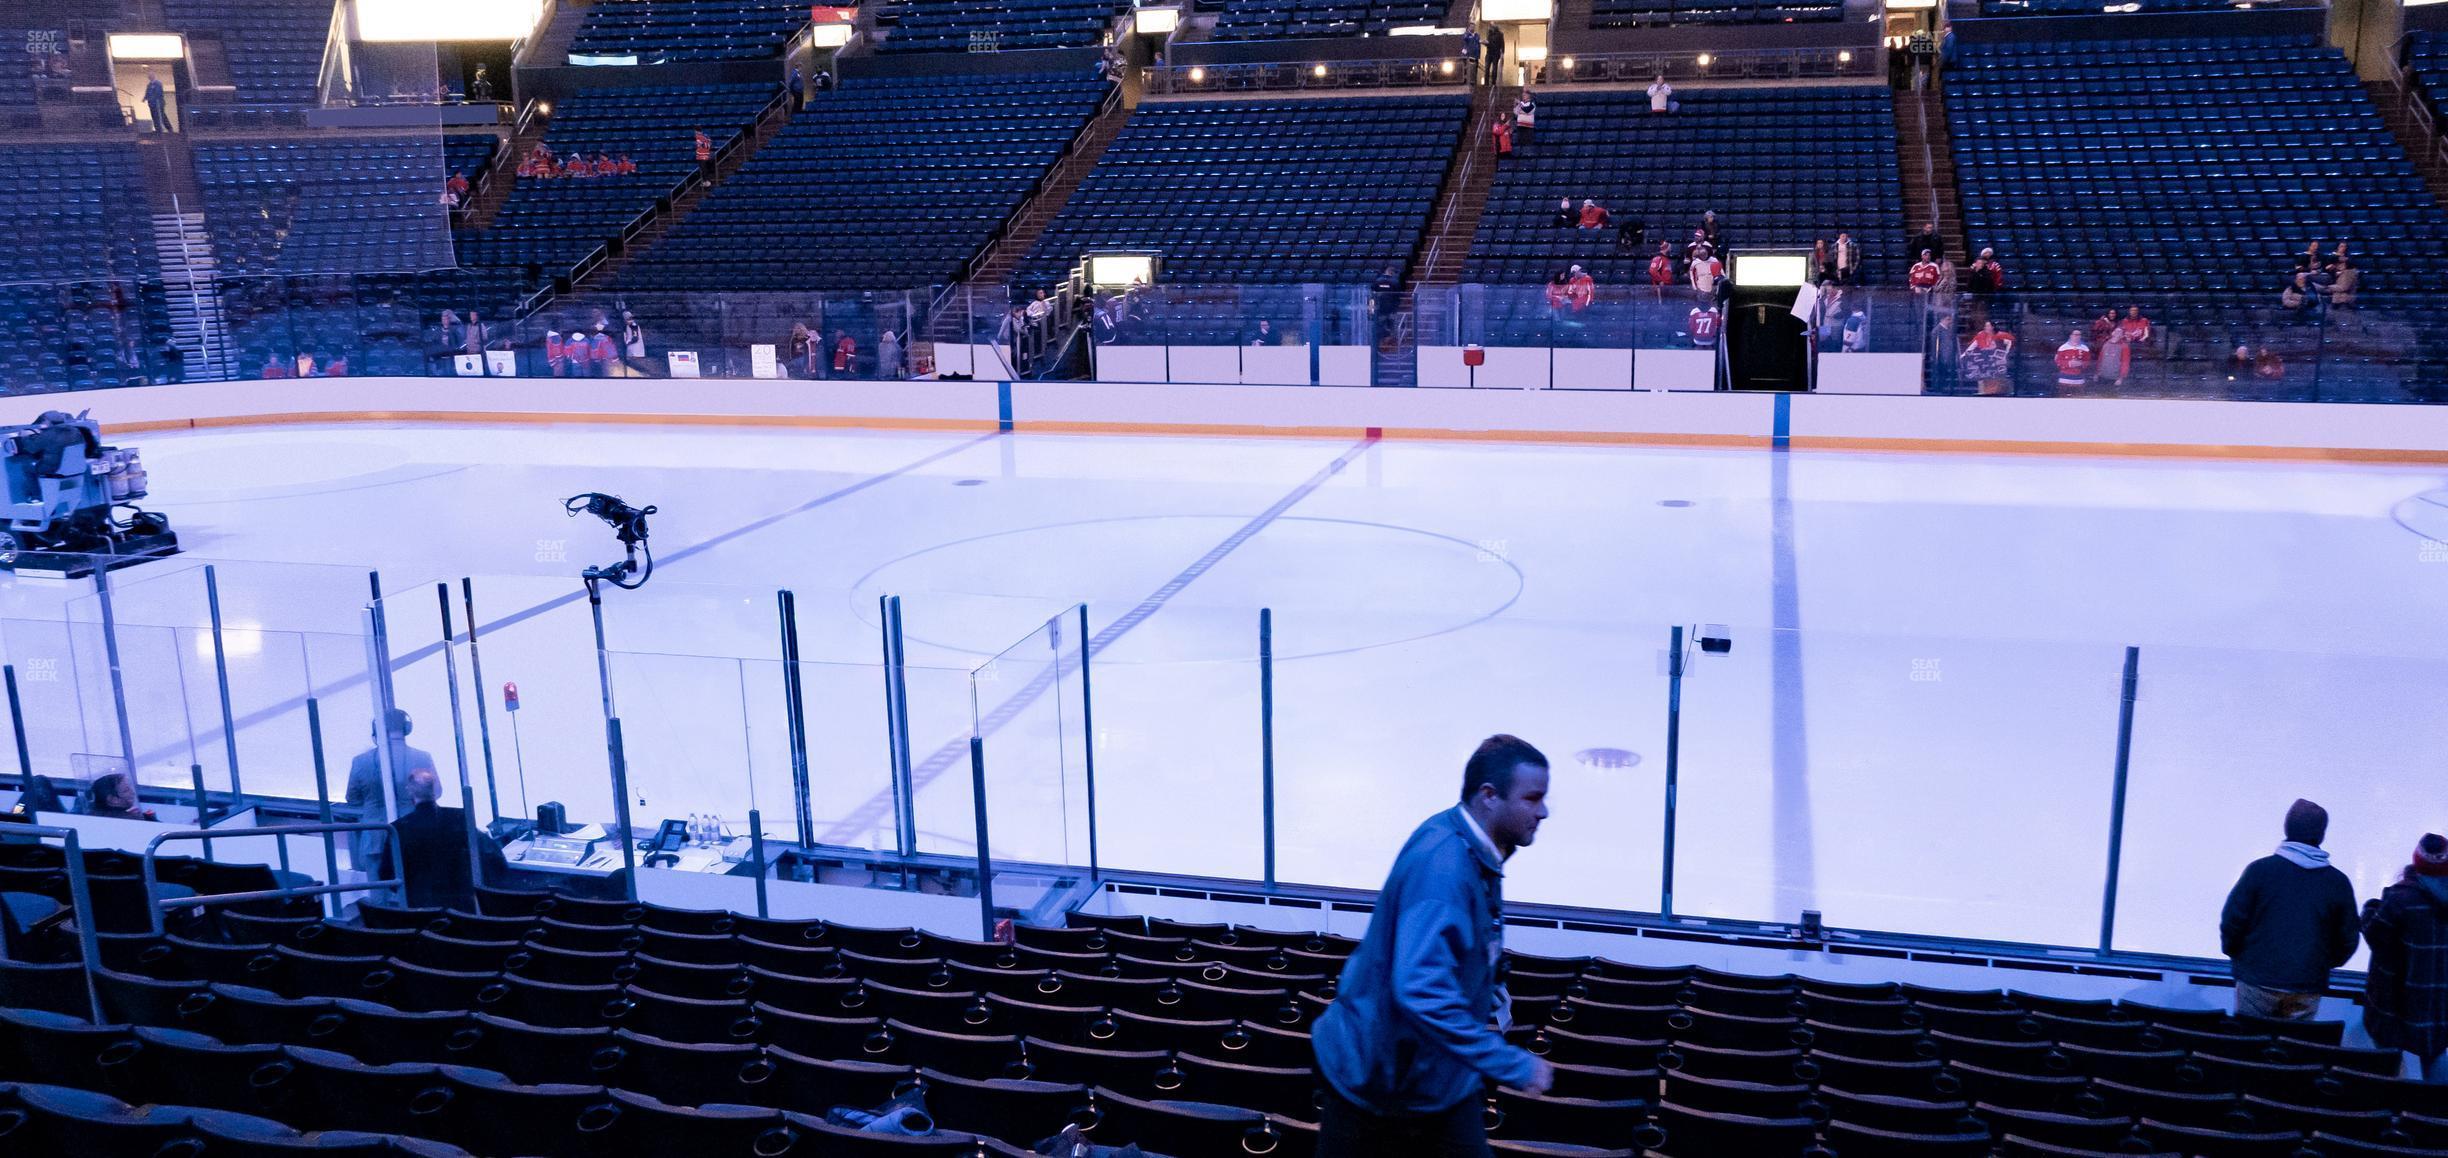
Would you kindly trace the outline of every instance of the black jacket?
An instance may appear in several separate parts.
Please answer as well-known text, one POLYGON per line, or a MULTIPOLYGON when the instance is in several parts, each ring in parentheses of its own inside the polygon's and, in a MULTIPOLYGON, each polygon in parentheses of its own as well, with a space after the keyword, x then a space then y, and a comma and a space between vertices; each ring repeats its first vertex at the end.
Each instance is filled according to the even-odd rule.
POLYGON ((2222 950, 2231 960, 2237 981, 2294 994, 2325 990, 2329 973, 2351 958, 2360 940, 2360 919, 2351 881, 2333 865, 2307 869, 2275 853, 2249 864, 2226 900, 2220 925, 2222 950))
MULTIPOLYGON (((454 906, 470 910, 473 906, 473 891, 462 810, 424 802, 393 823, 405 865, 404 873, 408 904, 412 907, 454 906)), ((478 835, 487 884, 499 882, 508 868, 498 845, 489 836, 478 835)), ((377 857, 377 872, 387 877, 391 871, 387 845, 377 857)))

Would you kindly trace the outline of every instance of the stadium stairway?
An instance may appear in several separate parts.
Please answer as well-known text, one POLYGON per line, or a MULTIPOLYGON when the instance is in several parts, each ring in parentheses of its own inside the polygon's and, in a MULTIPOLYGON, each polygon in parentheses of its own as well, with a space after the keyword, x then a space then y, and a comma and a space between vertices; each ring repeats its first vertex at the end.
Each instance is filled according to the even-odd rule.
MULTIPOLYGON (((1944 104, 1935 89, 1924 93, 1901 91, 1895 94, 1894 109, 1897 130, 1898 168, 1907 220, 1906 236, 1915 235, 1934 213, 1948 248, 1948 263, 1959 270, 1970 262, 1957 176, 1944 104)), ((1901 264, 1908 266, 1919 255, 1902 255, 1901 264)))
POLYGON ((790 123, 797 102, 787 99, 773 102, 749 129, 730 144, 718 147, 710 176, 690 189, 657 214, 636 235, 614 249, 608 259, 571 285, 572 293, 609 284, 631 257, 648 252, 674 224, 682 220, 704 197, 742 167, 790 123))
POLYGON ((183 353, 186 374, 197 379, 228 380, 237 377, 238 364, 221 302, 215 251, 201 212, 155 214, 153 218, 153 241, 162 276, 162 290, 171 343, 183 353))
MULTIPOLYGON (((1135 104, 1118 88, 1096 115, 1086 123, 1036 192, 1020 205, 995 240, 974 261, 966 278, 945 290, 945 301, 957 300, 964 290, 1005 286, 1025 256, 1124 127, 1135 104)), ((938 310, 930 321, 926 339, 937 342, 960 342, 967 322, 958 310, 938 310)))
POLYGON ((2365 81, 2364 85, 2387 127, 2399 142, 2428 187, 2443 204, 2448 204, 2448 148, 2419 114, 2414 104, 2415 98, 2401 77, 2391 80, 2365 81))
POLYGON ((566 64, 568 54, 593 5, 592 0, 557 0, 553 15, 544 32, 521 47, 513 67, 556 67, 566 64))
POLYGON ((516 181, 516 160, 541 140, 544 130, 540 118, 530 118, 517 129, 508 140, 506 149, 496 150, 493 161, 473 178, 468 198, 453 226, 462 230, 481 230, 490 227, 497 213, 510 196, 516 181))
POLYGON ((1473 104, 1460 145, 1430 215, 1431 226, 1425 233, 1411 263, 1411 289, 1423 284, 1452 285, 1458 280, 1495 178, 1490 132, 1497 109, 1510 107, 1520 91, 1518 87, 1482 87, 1473 91, 1473 104))

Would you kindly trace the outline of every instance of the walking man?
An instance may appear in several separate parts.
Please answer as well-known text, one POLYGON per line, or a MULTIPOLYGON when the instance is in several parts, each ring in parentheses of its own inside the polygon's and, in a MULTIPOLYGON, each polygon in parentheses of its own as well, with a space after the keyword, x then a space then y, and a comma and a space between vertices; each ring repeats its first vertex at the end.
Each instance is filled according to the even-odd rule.
POLYGON ((1326 1083, 1316 1158, 1487 1158, 1482 1089, 1485 1080, 1537 1094, 1553 1085, 1550 1064, 1503 1039, 1510 1003, 1503 989, 1501 885, 1505 860, 1531 843, 1548 811, 1549 764, 1539 750, 1509 734, 1484 740, 1465 765, 1460 804, 1428 818, 1406 841, 1381 892, 1369 931, 1340 974, 1339 995, 1312 1031, 1319 1073, 1326 1083))
POLYGON ((159 133, 175 132, 176 129, 167 112, 165 91, 158 73, 148 69, 146 85, 143 92, 143 98, 148 110, 151 122, 151 131, 159 133))

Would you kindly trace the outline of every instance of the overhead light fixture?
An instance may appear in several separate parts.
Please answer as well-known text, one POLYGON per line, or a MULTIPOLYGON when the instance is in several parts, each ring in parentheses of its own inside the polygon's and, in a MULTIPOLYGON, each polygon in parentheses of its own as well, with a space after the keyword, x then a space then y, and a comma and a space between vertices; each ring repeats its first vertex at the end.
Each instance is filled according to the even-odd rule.
POLYGON ((1455 70, 1455 62, 1451 59, 1445 59, 1440 64, 1440 72, 1445 75, 1451 75, 1455 70))
POLYGON ((1327 69, 1325 65, 1321 63, 1313 66, 1311 72, 1313 77, 1322 78, 1327 75, 1327 69))
POLYGON ((1202 83, 1206 78, 1206 73, 1203 67, 1194 66, 1189 71, 1188 76, 1191 82, 1196 83, 1202 83))
POLYGON ((1854 57, 1850 50, 1841 50, 1838 55, 1838 59, 1839 63, 1850 63, 1854 57))
POLYGON ((1709 54, 1704 52, 1697 57, 1696 63, 1699 68, 1705 69, 1710 67, 1713 61, 1713 57, 1709 54))
POLYGON ((1576 61, 1573 57, 1568 56, 1562 59, 1561 64, 1562 69, 1566 71, 1571 71, 1575 69, 1576 65, 1576 61))
POLYGON ((110 33, 107 39, 108 55, 115 60, 138 61, 172 61, 185 59, 184 38, 178 34, 132 33, 110 33))

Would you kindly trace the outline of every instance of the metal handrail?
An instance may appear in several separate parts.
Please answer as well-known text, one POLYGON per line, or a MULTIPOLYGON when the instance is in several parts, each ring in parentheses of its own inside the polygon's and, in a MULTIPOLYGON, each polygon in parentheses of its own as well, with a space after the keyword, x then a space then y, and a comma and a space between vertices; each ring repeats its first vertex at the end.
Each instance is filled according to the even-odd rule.
POLYGON ((1148 66, 1143 71, 1146 92, 1155 95, 1202 95, 1251 90, 1347 89, 1395 87, 1464 87, 1472 81, 1468 70, 1462 67, 1457 55, 1311 62, 1286 61, 1148 66))
MULTIPOLYGON (((1486 103, 1480 106, 1466 122, 1454 161, 1454 170, 1449 176, 1450 186, 1458 191, 1468 188, 1481 162, 1481 139, 1492 125, 1499 102, 1494 88, 1474 91, 1474 104, 1479 91, 1489 94, 1486 103)), ((1418 268, 1412 271, 1412 280, 1416 282, 1422 270, 1434 268, 1443 251, 1448 231, 1461 209, 1462 199, 1458 196, 1448 201, 1438 220, 1432 224, 1429 248, 1423 255, 1418 268)))
MULTIPOLYGON (((152 934, 157 937, 166 933, 161 913, 168 908, 208 907, 261 900, 327 895, 404 887, 404 862, 396 831, 391 824, 372 822, 337 822, 292 824, 212 832, 199 829, 172 831, 155 836, 148 844, 143 855, 141 871, 152 934), (169 898, 156 898, 158 849, 168 842, 223 840, 264 836, 319 835, 375 831, 383 834, 394 877, 375 881, 369 872, 366 882, 284 887, 275 889, 169 898)), ((339 873, 338 864, 328 863, 325 871, 335 879, 339 873)))
POLYGON ((0 834, 25 835, 61 841, 70 893, 71 910, 76 916, 82 966, 93 1023, 99 1025, 107 1023, 95 981, 95 971, 102 967, 95 916, 87 872, 77 830, 65 827, 11 822, 0 828, 0 834))
MULTIPOLYGON (((747 124, 711 154, 709 160, 679 180, 652 203, 621 226, 612 238, 594 247, 563 276, 573 287, 609 261, 614 244, 623 247, 673 210, 677 203, 691 192, 714 183, 711 173, 722 168, 730 159, 747 147, 747 142, 762 130, 777 108, 787 106, 792 94, 780 90, 759 109, 747 124)), ((523 320, 544 307, 556 294, 550 283, 520 302, 514 320, 523 320)))

